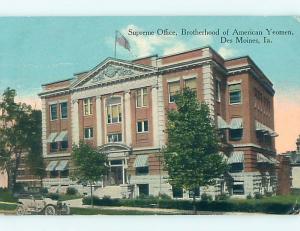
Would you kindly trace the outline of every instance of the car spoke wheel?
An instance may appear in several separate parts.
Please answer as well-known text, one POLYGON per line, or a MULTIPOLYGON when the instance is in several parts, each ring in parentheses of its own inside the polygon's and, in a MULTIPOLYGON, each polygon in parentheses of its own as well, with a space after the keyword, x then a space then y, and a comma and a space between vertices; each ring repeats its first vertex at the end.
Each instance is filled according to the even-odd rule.
POLYGON ((46 207, 45 210, 45 215, 55 215, 56 214, 56 210, 54 206, 50 205, 46 207))
POLYGON ((22 205, 18 205, 16 212, 17 215, 25 215, 25 210, 23 206, 22 205))

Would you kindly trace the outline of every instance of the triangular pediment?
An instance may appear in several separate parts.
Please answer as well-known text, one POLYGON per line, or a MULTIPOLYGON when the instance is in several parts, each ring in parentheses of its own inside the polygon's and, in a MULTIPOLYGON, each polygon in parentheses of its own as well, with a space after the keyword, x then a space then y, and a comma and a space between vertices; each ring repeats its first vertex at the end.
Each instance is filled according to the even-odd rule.
POLYGON ((155 71, 155 68, 153 67, 137 64, 121 60, 118 60, 109 58, 100 64, 90 71, 86 73, 84 77, 80 78, 79 80, 74 83, 73 88, 80 87, 86 87, 95 85, 116 80, 124 79, 145 74, 155 71))

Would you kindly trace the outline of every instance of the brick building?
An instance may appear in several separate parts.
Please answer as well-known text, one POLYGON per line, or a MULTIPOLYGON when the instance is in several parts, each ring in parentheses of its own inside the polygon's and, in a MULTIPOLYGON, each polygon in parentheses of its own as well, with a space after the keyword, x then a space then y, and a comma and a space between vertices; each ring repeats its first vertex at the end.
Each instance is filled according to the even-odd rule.
POLYGON ((131 61, 108 58, 92 69, 85 72, 74 74, 73 78, 43 85, 43 91, 38 95, 42 98, 43 146, 43 153, 48 174, 43 183, 47 188, 63 190, 70 185, 79 186, 68 178, 70 162, 71 145, 83 140, 106 152, 108 156, 111 171, 104 181, 99 183, 96 192, 99 196, 108 195, 112 197, 133 197, 143 194, 157 195, 163 193, 176 197, 188 198, 190 193, 172 189, 166 181, 166 173, 160 163, 160 150, 166 143, 165 127, 167 110, 175 108, 174 95, 184 87, 188 87, 196 91, 198 99, 207 103, 219 129, 227 142, 233 145, 234 151, 227 157, 231 172, 215 187, 199 189, 199 194, 206 192, 214 195, 225 192, 238 196, 243 196, 257 192, 276 191, 276 160, 274 122, 273 98, 274 90, 270 81, 248 56, 225 60, 210 47, 205 47, 162 57, 155 55, 131 61))

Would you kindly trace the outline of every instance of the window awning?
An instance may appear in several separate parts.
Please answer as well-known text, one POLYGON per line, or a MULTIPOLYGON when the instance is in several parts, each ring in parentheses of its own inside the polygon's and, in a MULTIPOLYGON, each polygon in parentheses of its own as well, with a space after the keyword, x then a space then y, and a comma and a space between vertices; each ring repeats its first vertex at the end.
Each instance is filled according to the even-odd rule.
POLYGON ((54 171, 56 166, 58 162, 59 161, 50 161, 50 162, 46 168, 46 171, 54 171))
POLYGON ((242 129, 243 127, 243 119, 241 118, 233 118, 230 123, 230 129, 242 129))
POLYGON ((275 164, 279 164, 279 160, 278 162, 275 158, 272 157, 269 157, 269 160, 272 162, 270 163, 277 165, 275 164))
POLYGON ((60 132, 58 136, 55 138, 55 142, 68 141, 68 132, 67 131, 64 131, 60 132))
POLYGON ((217 121, 219 130, 220 129, 224 129, 229 127, 225 120, 220 116, 217 116, 217 121))
POLYGON ((59 171, 63 171, 67 169, 68 169, 68 160, 62 160, 62 162, 61 160, 57 166, 56 166, 55 170, 59 171))
POLYGON ((260 163, 270 163, 270 160, 262 154, 261 153, 257 153, 257 162, 260 163))
POLYGON ((266 132, 271 136, 275 137, 279 135, 278 134, 270 128, 267 126, 258 121, 255 120, 256 131, 259 131, 266 132))
POLYGON ((242 151, 236 151, 232 153, 228 159, 227 163, 229 164, 238 163, 243 163, 244 161, 244 152, 242 151))
POLYGON ((275 158, 271 157, 267 157, 260 153, 257 153, 257 162, 260 163, 266 163, 273 164, 275 165, 279 163, 275 158))
POLYGON ((48 137, 47 142, 50 143, 55 142, 55 139, 57 135, 57 132, 52 132, 54 133, 50 133, 50 135, 48 137))
POLYGON ((135 160, 134 165, 134 167, 147 167, 148 165, 148 155, 138 155, 135 160))

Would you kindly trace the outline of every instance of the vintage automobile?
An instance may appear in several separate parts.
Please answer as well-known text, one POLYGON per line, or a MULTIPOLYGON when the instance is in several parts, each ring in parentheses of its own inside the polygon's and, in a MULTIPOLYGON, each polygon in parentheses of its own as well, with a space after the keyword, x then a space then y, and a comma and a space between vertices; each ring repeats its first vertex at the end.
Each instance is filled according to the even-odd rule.
POLYGON ((18 199, 17 214, 18 215, 29 215, 34 214, 55 215, 69 215, 70 213, 70 209, 68 205, 65 202, 54 200, 50 198, 45 197, 38 195, 23 195, 18 199))

